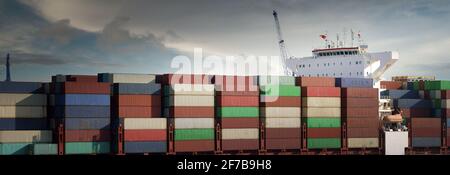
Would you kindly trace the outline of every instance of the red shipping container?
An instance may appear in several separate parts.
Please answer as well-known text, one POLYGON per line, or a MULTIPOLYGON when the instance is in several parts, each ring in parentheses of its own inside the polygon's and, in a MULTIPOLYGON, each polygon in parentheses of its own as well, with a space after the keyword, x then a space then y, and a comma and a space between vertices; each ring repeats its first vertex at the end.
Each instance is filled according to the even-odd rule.
POLYGON ((304 97, 341 97, 341 89, 337 87, 302 87, 301 92, 301 96, 304 97))
POLYGON ((379 103, 379 102, 378 98, 342 98, 341 101, 341 106, 344 108, 352 108, 369 107, 378 107, 379 103))
POLYGON ((446 118, 450 118, 450 109, 441 109, 442 117, 446 118))
POLYGON ((258 150, 259 148, 259 140, 257 139, 244 139, 240 140, 222 140, 222 150, 227 151, 232 151, 249 150, 258 150))
POLYGON ((259 91, 258 86, 252 85, 244 85, 236 84, 234 85, 226 84, 224 85, 215 85, 216 92, 217 91, 236 91, 240 92, 255 91, 259 91))
POLYGON ((341 111, 342 117, 350 117, 367 118, 372 118, 377 117, 379 116, 378 111, 378 107, 373 107, 371 108, 343 108, 341 111))
POLYGON ((174 144, 174 151, 177 152, 210 152, 215 150, 215 145, 214 140, 194 140, 192 141, 175 141, 174 144))
POLYGON ((159 95, 115 95, 117 96, 113 96, 113 104, 117 105, 118 106, 151 106, 160 107, 161 105, 161 96, 159 95))
POLYGON ((164 85, 179 84, 212 84, 212 80, 211 82, 213 76, 209 75, 191 74, 163 74, 165 75, 157 76, 157 83, 159 83, 164 85))
POLYGON ((231 128, 259 128, 259 118, 221 118, 220 120, 222 129, 231 128))
POLYGON ((379 129, 378 127, 368 128, 353 128, 347 127, 347 137, 350 138, 368 138, 379 137, 379 129))
POLYGON ((364 98, 378 98, 378 93, 379 93, 377 88, 343 88, 342 87, 341 92, 342 97, 347 97, 364 98))
POLYGON ((271 150, 283 150, 296 149, 300 149, 301 147, 301 140, 297 138, 295 139, 267 139, 266 142, 266 149, 271 150))
POLYGON ((111 132, 108 130, 65 130, 65 142, 106 142, 111 141, 111 132))
POLYGON ((432 115, 432 111, 431 109, 421 108, 403 108, 400 110, 404 113, 401 115, 408 118, 421 117, 428 117, 432 115))
POLYGON ((215 75, 213 78, 213 83, 217 85, 224 85, 241 86, 255 86, 257 85, 255 76, 231 76, 219 75, 215 75))
POLYGON ((291 97, 285 96, 273 97, 261 96, 261 102, 260 106, 263 107, 300 107, 301 105, 301 98, 299 97, 291 97))
POLYGON ((258 107, 259 105, 259 97, 257 96, 216 96, 216 106, 225 106, 236 107, 240 106, 253 107, 258 107))
POLYGON ((417 83, 419 83, 419 90, 424 90, 425 88, 425 82, 422 80, 421 80, 417 83))
POLYGON ((301 137, 301 128, 266 128, 265 132, 266 134, 266 139, 300 139, 301 137))
POLYGON ((441 99, 450 99, 450 90, 442 90, 441 93, 441 99))
POLYGON ((341 136, 341 128, 307 128, 307 138, 340 138, 341 136))
POLYGON ((441 126, 441 118, 411 118, 411 127, 412 129, 417 128, 440 128, 441 126))
POLYGON ((403 83, 398 81, 381 81, 380 84, 381 89, 396 90, 401 90, 402 88, 403 83))
POLYGON ((441 137, 441 128, 432 128, 426 127, 428 128, 411 128, 411 132, 413 137, 441 137))
POLYGON ((75 82, 98 82, 98 78, 97 75, 66 75, 66 81, 75 82))
POLYGON ((215 94, 217 96, 259 96, 260 94, 258 87, 256 90, 252 90, 238 91, 216 91, 215 94))
POLYGON ((297 86, 306 87, 335 87, 335 78, 327 77, 296 77, 296 84, 297 86))
POLYGON ((366 127, 372 128, 379 127, 381 122, 378 118, 378 116, 374 116, 373 118, 362 118, 358 117, 354 118, 351 117, 346 119, 347 121, 347 127, 352 128, 368 128, 366 127))
POLYGON ((117 109, 118 111, 117 116, 121 118, 140 118, 157 117, 161 117, 161 108, 159 107, 155 107, 135 106, 118 106, 117 109))
POLYGON ((65 82, 63 83, 58 84, 62 86, 54 86, 57 84, 53 83, 52 83, 53 92, 65 93, 70 94, 110 94, 110 83, 92 82, 65 82), (54 89, 57 88, 59 89, 54 89))
POLYGON ((167 112, 170 114, 166 115, 166 111, 165 114, 166 117, 183 118, 214 118, 215 114, 214 111, 214 107, 172 107, 168 108, 165 108, 169 110, 167 112))
POLYGON ((147 130, 125 130, 124 133, 124 141, 166 141, 167 139, 167 130, 160 130, 151 129, 147 130))

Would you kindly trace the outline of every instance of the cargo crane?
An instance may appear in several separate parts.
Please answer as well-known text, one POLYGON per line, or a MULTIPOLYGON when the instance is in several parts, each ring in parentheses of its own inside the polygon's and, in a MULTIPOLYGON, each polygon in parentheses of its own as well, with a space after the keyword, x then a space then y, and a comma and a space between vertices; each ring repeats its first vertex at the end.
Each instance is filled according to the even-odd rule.
POLYGON ((6 59, 6 75, 5 82, 9 82, 11 81, 10 72, 10 55, 8 52, 6 59))
POLYGON ((288 53, 286 47, 285 42, 282 36, 280 25, 278 17, 278 13, 274 10, 273 9, 273 14, 275 22, 275 26, 277 34, 278 42, 280 50, 282 66, 282 70, 284 75, 290 76, 294 76, 293 72, 288 68, 286 64, 286 60, 289 59, 288 53))

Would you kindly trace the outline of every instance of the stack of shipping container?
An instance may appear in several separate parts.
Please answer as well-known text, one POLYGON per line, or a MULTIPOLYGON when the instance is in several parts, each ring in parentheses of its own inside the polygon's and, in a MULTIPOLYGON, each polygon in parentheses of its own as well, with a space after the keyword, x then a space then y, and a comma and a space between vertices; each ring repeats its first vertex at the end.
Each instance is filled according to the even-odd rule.
POLYGON ((450 119, 449 121, 450 115, 450 87, 449 89, 445 88, 448 90, 442 90, 441 96, 442 100, 442 115, 443 123, 445 123, 445 133, 443 133, 446 139, 446 145, 443 146, 449 147, 450 143, 450 129, 449 131, 450 125, 450 119))
POLYGON ((265 149, 270 150, 297 150, 301 149, 301 87, 296 86, 295 77, 285 76, 260 76, 258 82, 260 89, 261 120, 263 120, 265 125, 265 149))
POLYGON ((37 155, 46 154, 56 154, 56 145, 52 143, 52 132, 48 126, 47 115, 47 96, 45 93, 43 83, 31 82, 0 82, 0 155, 20 155, 33 154, 37 155))
POLYGON ((106 154, 110 153, 111 138, 110 117, 110 83, 98 82, 96 76, 72 75, 63 76, 60 75, 52 77, 50 101, 52 117, 54 120, 55 125, 54 129, 58 132, 59 142, 64 144, 64 154, 106 154), (64 135, 60 138, 59 135, 64 135))
POLYGON ((167 118, 162 118, 161 107, 161 85, 156 83, 156 75, 142 74, 105 74, 99 74, 99 81, 112 83, 112 95, 111 112, 112 114, 114 143, 113 145, 115 152, 119 153, 132 154, 161 153, 167 152, 167 118))
POLYGON ((229 152, 230 151, 257 151, 259 148, 259 93, 256 82, 256 77, 248 76, 219 76, 215 75, 213 80, 215 85, 216 115, 216 120, 220 127, 220 131, 217 139, 221 139, 220 145, 221 151, 229 152))
POLYGON ((307 147, 309 149, 322 149, 327 148, 336 149, 341 147, 341 92, 339 87, 335 87, 335 78, 319 77, 297 77, 297 85, 302 86, 302 115, 304 123, 306 123, 307 147))
POLYGON ((170 74, 164 74, 157 79, 164 87, 164 95, 163 100, 164 112, 164 116, 168 118, 170 127, 174 127, 173 131, 169 128, 169 138, 173 134, 173 147, 169 146, 169 150, 177 153, 196 152, 211 152, 215 150, 215 135, 214 112, 214 85, 211 84, 212 77, 207 75, 192 75, 170 74))
POLYGON ((378 110, 379 103, 378 96, 378 89, 373 88, 373 79, 355 78, 336 78, 336 86, 341 88, 342 119, 346 132, 346 136, 343 141, 348 148, 379 148, 379 130, 380 126, 378 110))

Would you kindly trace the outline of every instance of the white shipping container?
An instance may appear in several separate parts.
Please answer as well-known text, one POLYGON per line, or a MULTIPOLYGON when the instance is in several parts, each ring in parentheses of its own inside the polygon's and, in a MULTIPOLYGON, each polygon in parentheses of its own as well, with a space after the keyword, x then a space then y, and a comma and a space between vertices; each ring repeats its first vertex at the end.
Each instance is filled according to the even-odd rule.
POLYGON ((173 84, 175 85, 168 86, 170 96, 171 95, 206 95, 213 96, 215 92, 214 89, 214 85, 202 84, 173 84))
POLYGON ((175 118, 175 128, 178 129, 193 129, 210 128, 214 128, 214 119, 212 118, 175 118))
POLYGON ((255 128, 241 128, 239 129, 222 129, 222 139, 225 140, 244 139, 258 139, 259 137, 259 129, 255 128))
POLYGON ((375 148, 379 147, 379 139, 377 138, 348 138, 348 147, 351 148, 375 148))
POLYGON ((0 93, 0 106, 46 106, 47 104, 47 96, 44 94, 20 94, 0 93))
POLYGON ((300 128, 301 126, 301 118, 265 118, 265 122, 266 128, 300 128))
POLYGON ((386 131, 384 132, 385 136, 385 155, 404 155, 405 153, 405 148, 408 147, 408 131, 386 131))
POLYGON ((112 74, 108 74, 108 76, 107 78, 109 82, 116 83, 140 83, 145 84, 152 83, 156 83, 156 75, 146 74, 129 74, 119 73, 116 73, 112 74))
POLYGON ((339 97, 302 97, 302 107, 337 107, 337 108, 341 107, 341 98, 339 97))
POLYGON ((0 131, 0 143, 45 143, 52 142, 52 131, 42 130, 23 130, 21 131, 0 131))
POLYGON ((166 129, 167 127, 167 119, 165 118, 125 118, 124 121, 124 129, 126 130, 130 130, 149 129, 166 129))
POLYGON ((0 106, 0 118, 44 118, 48 115, 47 114, 46 106, 0 106))
POLYGON ((313 108, 307 107, 309 108, 302 108, 302 117, 319 117, 340 118, 341 116, 341 108, 313 108))
POLYGON ((301 108, 299 107, 261 107, 260 109, 260 113, 262 117, 273 118, 300 118, 301 116, 301 108))
POLYGON ((214 96, 202 96, 184 95, 174 95, 176 96, 172 96, 166 97, 166 100, 168 100, 168 105, 171 106, 184 106, 199 107, 203 106, 204 107, 213 107, 214 105, 214 96))
POLYGON ((444 109, 450 109, 450 99, 445 99, 447 100, 441 100, 441 108, 444 109))

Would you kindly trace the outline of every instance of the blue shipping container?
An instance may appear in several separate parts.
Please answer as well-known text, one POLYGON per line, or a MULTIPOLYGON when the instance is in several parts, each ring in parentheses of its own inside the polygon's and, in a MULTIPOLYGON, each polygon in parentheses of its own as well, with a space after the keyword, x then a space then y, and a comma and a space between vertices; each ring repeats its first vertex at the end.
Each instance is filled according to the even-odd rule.
POLYGON ((147 84, 129 83, 117 83, 113 85, 113 93, 116 94, 145 94, 156 95, 160 94, 161 86, 160 84, 147 84))
POLYGON ((394 99, 394 107, 405 108, 432 108, 432 102, 431 100, 415 99, 394 99))
POLYGON ((46 119, 40 119, 42 118, 36 119, 12 118, 0 118, 0 130, 45 130, 49 129, 49 127, 46 119))
POLYGON ((124 152, 127 153, 162 153, 167 152, 167 142, 125 142, 124 145, 124 152))
POLYGON ((336 87, 350 87, 369 88, 373 88, 373 79, 363 78, 336 78, 336 87))
POLYGON ((415 90, 388 90, 380 92, 381 96, 387 96, 392 99, 420 99, 419 92, 415 90))
POLYGON ((440 147, 441 145, 441 138, 439 137, 412 137, 412 147, 440 147))
POLYGON ((37 82, 0 82, 0 93, 45 93, 43 83, 37 82))
POLYGON ((110 113, 110 106, 58 106, 54 107, 54 113, 53 115, 57 118, 104 118, 108 118, 111 116, 110 113))
POLYGON ((110 119, 108 118, 66 118, 65 121, 65 129, 68 130, 109 130, 110 128, 110 119))
POLYGON ((407 82, 407 87, 405 87, 409 90, 414 90, 414 82, 407 82))
POLYGON ((110 104, 110 95, 84 94, 66 94, 64 95, 55 95, 55 105, 71 105, 96 106, 109 106, 110 104))
POLYGON ((0 155, 26 155, 30 154, 30 148, 32 144, 28 143, 0 143, 0 155))

